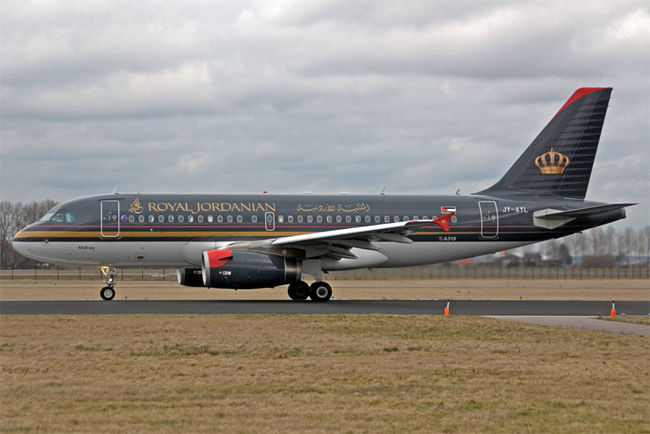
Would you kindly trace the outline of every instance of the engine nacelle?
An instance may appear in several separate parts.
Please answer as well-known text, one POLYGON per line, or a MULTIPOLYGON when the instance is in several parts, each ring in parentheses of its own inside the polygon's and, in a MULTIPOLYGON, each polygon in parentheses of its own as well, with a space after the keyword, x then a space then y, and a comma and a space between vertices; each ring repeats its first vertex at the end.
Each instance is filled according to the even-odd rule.
POLYGON ((177 270, 177 274, 178 282, 180 285, 192 287, 205 287, 203 280, 202 275, 202 269, 182 268, 177 270))
POLYGON ((300 266, 296 260, 277 255, 252 251, 238 250, 217 249, 207 251, 202 254, 202 272, 203 284, 207 287, 220 288, 247 289, 273 287, 298 281, 302 278, 300 266))

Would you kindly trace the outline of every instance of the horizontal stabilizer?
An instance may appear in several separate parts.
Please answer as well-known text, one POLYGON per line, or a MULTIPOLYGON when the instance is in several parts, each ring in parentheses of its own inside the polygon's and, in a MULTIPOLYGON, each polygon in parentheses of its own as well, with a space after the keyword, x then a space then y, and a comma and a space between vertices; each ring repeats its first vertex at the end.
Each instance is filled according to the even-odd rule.
POLYGON ((554 229, 576 219, 576 218, 585 217, 605 212, 613 211, 637 204, 633 203, 624 203, 622 204, 608 204, 563 211, 549 208, 533 212, 533 220, 535 225, 541 227, 548 229, 554 229))

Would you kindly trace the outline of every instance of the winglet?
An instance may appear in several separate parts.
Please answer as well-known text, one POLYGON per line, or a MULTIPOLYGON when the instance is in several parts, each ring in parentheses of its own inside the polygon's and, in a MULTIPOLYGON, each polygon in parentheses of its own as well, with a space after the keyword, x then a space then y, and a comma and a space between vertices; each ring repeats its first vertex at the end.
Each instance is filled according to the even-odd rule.
POLYGON ((455 211, 453 211, 445 214, 433 220, 433 223, 435 223, 442 227, 445 232, 449 232, 449 220, 455 213, 455 211))

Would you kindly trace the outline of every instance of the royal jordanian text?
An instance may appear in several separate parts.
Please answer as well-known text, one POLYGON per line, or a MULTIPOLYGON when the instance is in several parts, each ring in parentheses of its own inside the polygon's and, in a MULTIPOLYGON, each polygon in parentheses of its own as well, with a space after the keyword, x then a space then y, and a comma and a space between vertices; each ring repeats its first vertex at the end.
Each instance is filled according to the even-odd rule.
POLYGON ((275 203, 257 202, 197 202, 191 204, 187 202, 148 202, 148 212, 188 212, 194 214, 202 212, 275 212, 276 208, 275 203))

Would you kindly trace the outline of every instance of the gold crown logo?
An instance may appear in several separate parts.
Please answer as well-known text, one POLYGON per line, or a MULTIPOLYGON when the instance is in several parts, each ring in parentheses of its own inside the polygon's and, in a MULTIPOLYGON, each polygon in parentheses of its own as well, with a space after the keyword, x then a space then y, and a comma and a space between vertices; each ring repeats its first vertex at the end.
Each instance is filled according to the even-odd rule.
POLYGON ((535 164, 540 170, 542 174, 563 174, 564 170, 569 164, 570 161, 568 157, 561 153, 554 151, 552 147, 550 151, 539 156, 535 160, 535 164))

